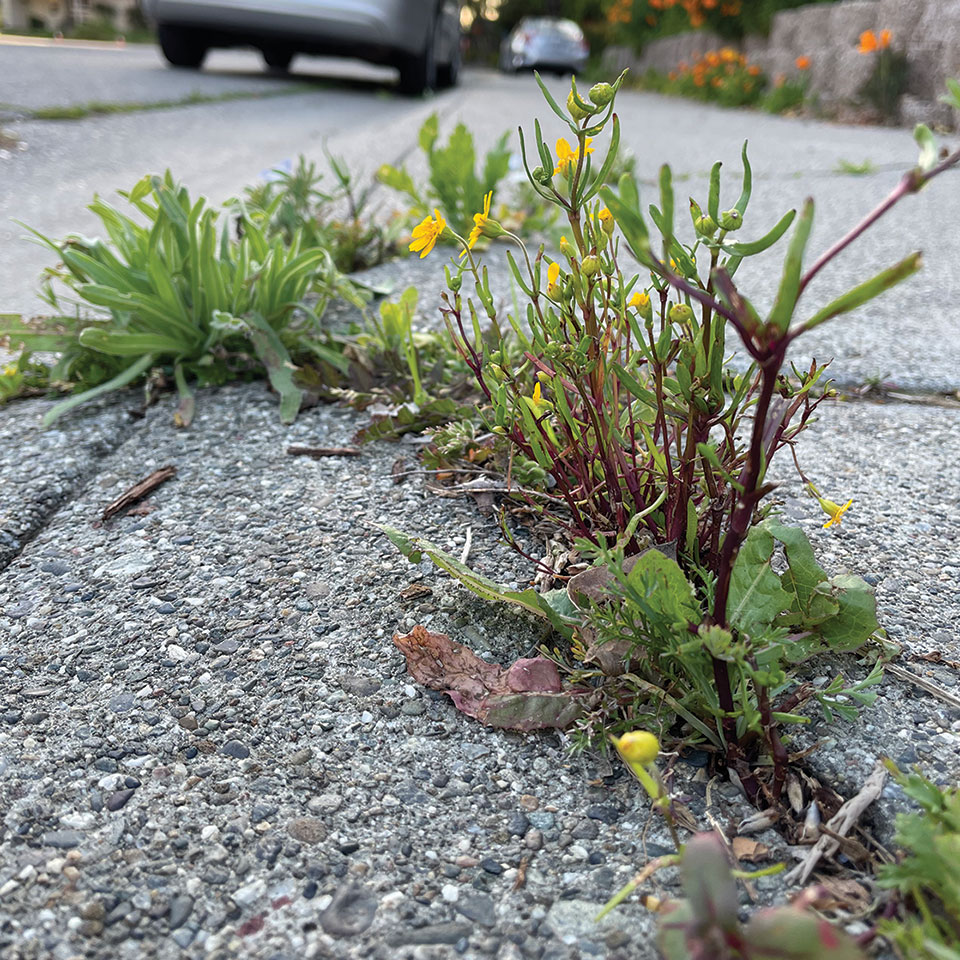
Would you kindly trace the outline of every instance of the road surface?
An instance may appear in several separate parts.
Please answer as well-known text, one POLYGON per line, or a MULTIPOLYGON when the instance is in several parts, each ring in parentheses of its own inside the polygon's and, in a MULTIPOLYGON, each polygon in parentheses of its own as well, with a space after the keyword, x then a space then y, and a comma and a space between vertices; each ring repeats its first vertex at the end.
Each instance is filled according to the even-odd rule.
MULTIPOLYGON (((104 45, 46 46, 0 43, 0 101, 5 131, 26 143, 26 150, 8 151, 0 166, 0 311, 35 312, 43 306, 35 297, 38 275, 51 260, 46 250, 27 241, 17 219, 51 236, 94 231, 97 222, 84 207, 95 195, 130 187, 142 174, 169 169, 196 194, 204 193, 217 203, 235 195, 270 168, 301 153, 322 163, 324 147, 345 158, 362 179, 382 164, 405 157, 416 164, 416 133, 425 116, 439 110, 444 131, 464 119, 481 145, 539 115, 549 141, 565 132, 545 106, 530 76, 506 77, 487 71, 467 70, 460 88, 424 99, 405 99, 393 93, 392 71, 318 58, 298 57, 289 78, 268 77, 254 51, 213 52, 203 72, 171 70, 153 47, 104 45), (207 96, 267 94, 261 97, 70 120, 31 120, 31 110, 99 101, 142 104, 185 98, 195 92, 207 96)), ((757 112, 719 109, 637 92, 624 92, 618 101, 626 146, 636 157, 639 176, 652 181, 661 161, 672 163, 680 202, 689 193, 704 199, 706 174, 715 159, 723 159, 728 178, 723 201, 731 206, 739 191, 739 151, 748 138, 757 179, 744 237, 763 234, 782 213, 812 194, 819 203, 811 250, 822 250, 880 200, 917 156, 908 130, 837 125, 768 116, 757 112), (857 163, 867 160, 874 171, 861 177, 838 172, 842 161, 857 163)), ((880 378, 917 389, 955 390, 960 384, 960 174, 949 173, 918 197, 907 200, 890 217, 890 226, 851 249, 833 271, 824 271, 808 295, 812 307, 917 248, 925 250, 926 270, 872 307, 805 340, 799 355, 836 356, 834 374, 847 381, 880 378)), ((778 260, 766 259, 741 272, 763 307, 776 291, 778 260)), ((564 81, 550 79, 557 96, 565 96, 564 81)), ((383 194, 384 207, 397 202, 383 194)))

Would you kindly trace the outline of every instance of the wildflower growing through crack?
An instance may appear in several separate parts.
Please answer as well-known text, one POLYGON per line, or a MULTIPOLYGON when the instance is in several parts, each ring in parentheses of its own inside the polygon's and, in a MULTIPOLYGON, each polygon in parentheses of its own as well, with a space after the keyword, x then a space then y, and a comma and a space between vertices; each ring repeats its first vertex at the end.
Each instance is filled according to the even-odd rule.
POLYGON ((852 504, 852 499, 848 500, 843 506, 822 498, 818 498, 819 504, 829 518, 823 528, 828 528, 835 525, 839 525, 845 512, 849 509, 852 504))
POLYGON ((420 260, 430 253, 446 227, 446 221, 435 207, 433 219, 429 215, 412 230, 412 240, 408 248, 414 252, 420 252, 420 260))

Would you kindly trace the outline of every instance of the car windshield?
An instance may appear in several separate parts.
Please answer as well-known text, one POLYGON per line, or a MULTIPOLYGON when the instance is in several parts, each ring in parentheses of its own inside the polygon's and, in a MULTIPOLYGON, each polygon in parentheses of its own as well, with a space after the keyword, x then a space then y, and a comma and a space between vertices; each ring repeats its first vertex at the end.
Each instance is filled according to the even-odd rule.
POLYGON ((534 33, 546 33, 559 34, 570 40, 577 41, 581 40, 583 35, 579 26, 571 20, 548 17, 525 18, 522 25, 524 29, 534 33))

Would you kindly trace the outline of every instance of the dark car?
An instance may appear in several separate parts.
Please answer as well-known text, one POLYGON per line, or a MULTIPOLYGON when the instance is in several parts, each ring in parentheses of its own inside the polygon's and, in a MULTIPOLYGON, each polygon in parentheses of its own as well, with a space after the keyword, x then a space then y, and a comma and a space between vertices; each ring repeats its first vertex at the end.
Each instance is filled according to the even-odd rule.
POLYGON ((523 18, 502 42, 500 52, 500 69, 510 73, 525 69, 551 70, 559 73, 580 72, 586 64, 589 54, 589 48, 581 28, 574 22, 568 19, 544 16, 523 18))
POLYGON ((457 83, 460 65, 460 0, 143 0, 144 11, 157 25, 159 43, 166 59, 176 67, 199 68, 211 47, 252 46, 260 50, 269 69, 286 71, 296 53, 351 57, 399 68, 401 89, 412 94, 457 83))

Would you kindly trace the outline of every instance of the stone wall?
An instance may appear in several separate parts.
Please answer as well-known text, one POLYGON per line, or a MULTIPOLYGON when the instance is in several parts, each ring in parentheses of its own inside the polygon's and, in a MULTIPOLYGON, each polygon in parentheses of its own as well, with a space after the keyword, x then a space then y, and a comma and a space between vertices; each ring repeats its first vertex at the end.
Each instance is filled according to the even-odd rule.
MULTIPOLYGON (((858 38, 865 30, 891 30, 893 47, 906 53, 910 64, 907 91, 901 103, 901 121, 910 124, 921 121, 956 128, 957 120, 949 108, 938 102, 948 77, 960 77, 960 0, 844 0, 832 5, 818 4, 781 12, 775 16, 769 38, 747 38, 741 48, 751 61, 762 67, 769 76, 799 76, 795 61, 800 56, 808 57, 811 65, 807 73, 811 91, 825 108, 841 116, 855 106, 858 93, 872 71, 873 57, 857 53, 858 38)), ((667 37, 650 44, 639 58, 624 48, 610 48, 604 55, 604 64, 610 72, 627 66, 641 74, 651 68, 666 72, 675 68, 681 61, 691 62, 697 55, 725 44, 720 38, 703 31, 667 37)))

